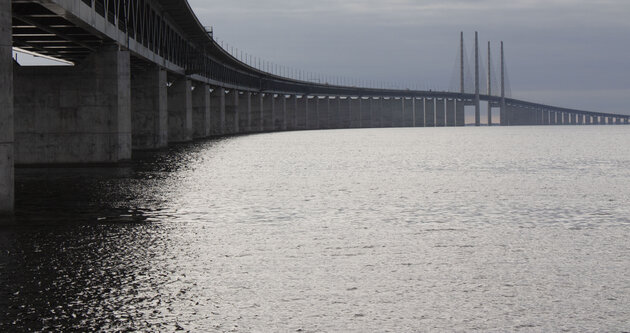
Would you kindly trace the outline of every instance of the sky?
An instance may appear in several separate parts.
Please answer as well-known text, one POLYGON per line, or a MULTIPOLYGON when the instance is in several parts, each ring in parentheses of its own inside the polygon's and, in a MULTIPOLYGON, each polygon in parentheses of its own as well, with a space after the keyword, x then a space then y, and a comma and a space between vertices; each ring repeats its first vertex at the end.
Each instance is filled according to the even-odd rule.
POLYGON ((491 40, 494 59, 498 59, 500 41, 504 41, 507 67, 513 97, 530 101, 594 111, 630 114, 630 0, 390 0, 386 1, 366 0, 290 0, 188 0, 203 25, 213 27, 215 38, 239 50, 274 63, 327 76, 341 76, 365 81, 396 82, 411 87, 445 90, 451 88, 458 52, 460 31, 464 31, 467 52, 473 65, 474 32, 478 30, 482 53, 487 52, 487 42, 491 40))
MULTIPOLYGON (((504 40, 507 69, 512 97, 529 101, 590 111, 630 114, 630 0, 462 0, 264 0, 188 0, 203 25, 213 28, 215 38, 228 47, 278 65, 316 74, 334 84, 339 76, 355 86, 364 82, 391 87, 393 83, 402 88, 442 90, 457 90, 457 85, 460 30, 464 32, 468 64, 473 65, 474 32, 478 31, 483 65, 487 48, 487 41, 491 41, 495 72, 499 73, 499 42, 504 40)), ((25 62, 28 56, 20 55, 25 62)))

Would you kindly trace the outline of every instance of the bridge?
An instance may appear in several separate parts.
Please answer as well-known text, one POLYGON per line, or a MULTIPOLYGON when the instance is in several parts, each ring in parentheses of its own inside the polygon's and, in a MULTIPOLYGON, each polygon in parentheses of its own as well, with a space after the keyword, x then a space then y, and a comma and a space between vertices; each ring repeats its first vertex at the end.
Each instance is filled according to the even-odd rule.
MULTIPOLYGON (((486 101, 490 111, 494 108, 500 109, 500 125, 628 124, 630 116, 570 109, 509 98, 505 96, 503 46, 501 42, 501 91, 496 95, 480 93, 479 44, 475 37, 475 92, 465 92, 462 36, 461 89, 455 92, 390 89, 312 82, 301 77, 282 75, 241 60, 220 46, 198 19, 185 0, 0 0, 0 183, 0 212, 11 213, 14 207, 14 165, 113 163, 130 159, 134 149, 161 149, 169 144, 214 136, 273 131, 344 128, 465 126, 465 106, 475 106, 475 125, 481 125, 480 101, 486 101), (12 57, 13 48, 65 61, 74 66, 20 66, 12 57)), ((488 112, 488 124, 493 124, 492 113, 488 112)))

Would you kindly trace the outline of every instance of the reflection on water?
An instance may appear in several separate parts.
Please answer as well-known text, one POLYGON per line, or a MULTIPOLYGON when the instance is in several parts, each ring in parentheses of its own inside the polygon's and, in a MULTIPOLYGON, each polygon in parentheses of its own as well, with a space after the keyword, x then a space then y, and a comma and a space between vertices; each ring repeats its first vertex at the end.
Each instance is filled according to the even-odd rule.
POLYGON ((173 147, 169 151, 137 153, 133 162, 115 168, 17 169, 17 224, 0 228, 0 331, 133 331, 334 332, 458 330, 474 331, 628 331, 630 314, 630 210, 630 133, 627 127, 544 127, 339 130, 252 135, 173 147))

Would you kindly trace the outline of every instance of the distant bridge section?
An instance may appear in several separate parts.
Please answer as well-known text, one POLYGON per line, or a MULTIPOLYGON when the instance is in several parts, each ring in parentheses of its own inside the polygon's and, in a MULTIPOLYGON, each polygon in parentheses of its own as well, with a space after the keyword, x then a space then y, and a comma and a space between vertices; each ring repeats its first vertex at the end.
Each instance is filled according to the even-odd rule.
POLYGON ((603 124, 628 124, 629 116, 568 109, 506 98, 504 92, 499 96, 481 94, 479 88, 479 64, 476 58, 476 91, 472 93, 407 90, 379 89, 316 83, 284 77, 263 71, 240 61, 218 45, 210 32, 199 21, 186 0, 0 0, 0 177, 0 212, 11 212, 13 208, 13 165, 112 163, 130 159, 134 149, 161 149, 169 144, 213 136, 272 131, 345 128, 465 126, 465 105, 475 106, 475 124, 480 125, 480 101, 486 101, 490 110, 500 108, 500 125, 603 124), (11 58, 12 48, 70 62, 73 66, 21 66, 11 58))

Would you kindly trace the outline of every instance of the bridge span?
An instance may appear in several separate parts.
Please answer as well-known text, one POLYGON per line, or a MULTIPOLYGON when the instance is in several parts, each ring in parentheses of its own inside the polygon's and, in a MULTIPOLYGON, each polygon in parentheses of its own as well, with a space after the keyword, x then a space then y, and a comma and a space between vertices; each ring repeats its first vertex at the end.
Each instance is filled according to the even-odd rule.
POLYGON ((475 94, 455 92, 379 89, 316 83, 284 77, 260 70, 237 59, 219 45, 199 21, 186 0, 0 0, 0 182, 0 213, 12 212, 14 205, 14 165, 112 163, 130 159, 134 149, 160 149, 169 144, 213 136, 272 131, 345 128, 465 126, 465 105, 475 106, 475 121, 479 125, 480 101, 487 101, 490 108, 500 108, 499 125, 628 124, 629 116, 556 107, 499 96, 480 94, 478 75, 475 94), (21 66, 11 57, 13 48, 71 62, 74 66, 21 66))

